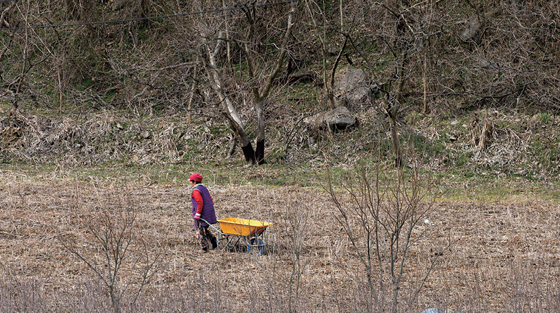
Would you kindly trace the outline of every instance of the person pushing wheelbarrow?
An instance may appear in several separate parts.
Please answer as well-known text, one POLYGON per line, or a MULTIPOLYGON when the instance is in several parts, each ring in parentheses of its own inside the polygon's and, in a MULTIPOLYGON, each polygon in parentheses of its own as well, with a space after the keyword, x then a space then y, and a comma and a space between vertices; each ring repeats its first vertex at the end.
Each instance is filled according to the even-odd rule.
POLYGON ((209 230, 209 224, 213 224, 217 223, 217 220, 213 204, 213 200, 207 188, 202 183, 203 176, 198 173, 194 173, 189 178, 189 180, 193 189, 191 196, 192 208, 192 217, 194 220, 194 227, 199 229, 197 236, 200 240, 201 246, 204 253, 208 252, 210 243, 213 249, 217 248, 217 241, 215 236, 209 230))

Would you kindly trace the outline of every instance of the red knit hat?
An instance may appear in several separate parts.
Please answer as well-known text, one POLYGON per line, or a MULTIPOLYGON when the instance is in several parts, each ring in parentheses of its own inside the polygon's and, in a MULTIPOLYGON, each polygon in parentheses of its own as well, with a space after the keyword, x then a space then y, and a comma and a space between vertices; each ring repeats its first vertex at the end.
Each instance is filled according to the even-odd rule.
POLYGON ((201 182, 203 178, 201 174, 197 173, 193 173, 195 174, 192 174, 189 178, 190 181, 201 182))

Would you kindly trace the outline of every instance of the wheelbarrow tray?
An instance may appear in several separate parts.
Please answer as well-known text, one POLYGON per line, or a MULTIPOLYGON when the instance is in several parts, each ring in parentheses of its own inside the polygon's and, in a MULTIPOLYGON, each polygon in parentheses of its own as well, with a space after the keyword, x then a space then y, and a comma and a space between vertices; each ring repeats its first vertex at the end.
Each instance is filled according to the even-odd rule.
POLYGON ((218 220, 222 233, 230 235, 242 236, 247 237, 258 235, 262 233, 269 226, 273 224, 271 223, 260 221, 246 219, 236 218, 225 218, 218 220))

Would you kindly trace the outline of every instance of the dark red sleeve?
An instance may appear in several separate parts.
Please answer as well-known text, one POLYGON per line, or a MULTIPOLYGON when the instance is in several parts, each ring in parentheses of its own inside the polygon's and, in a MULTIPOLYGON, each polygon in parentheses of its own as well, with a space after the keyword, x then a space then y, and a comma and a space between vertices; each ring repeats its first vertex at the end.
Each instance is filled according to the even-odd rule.
POLYGON ((195 189, 192 193, 192 196, 195 200, 197 204, 197 213, 200 214, 202 213, 203 205, 203 199, 200 193, 200 191, 195 189))

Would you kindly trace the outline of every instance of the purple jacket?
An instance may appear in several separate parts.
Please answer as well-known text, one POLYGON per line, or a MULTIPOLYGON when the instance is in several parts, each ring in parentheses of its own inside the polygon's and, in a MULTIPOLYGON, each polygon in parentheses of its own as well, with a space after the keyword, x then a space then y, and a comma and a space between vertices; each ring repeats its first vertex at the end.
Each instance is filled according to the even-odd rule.
MULTIPOLYGON (((194 222, 194 227, 203 226, 208 226, 208 224, 202 221, 202 219, 206 220, 208 223, 212 224, 217 223, 217 220, 213 204, 212 199, 207 188, 200 183, 193 188, 199 191, 203 199, 203 207, 201 215, 200 225, 197 224, 199 223, 196 219, 194 222)), ((197 211, 197 203, 191 193, 192 209, 192 216, 194 217, 197 211)))

